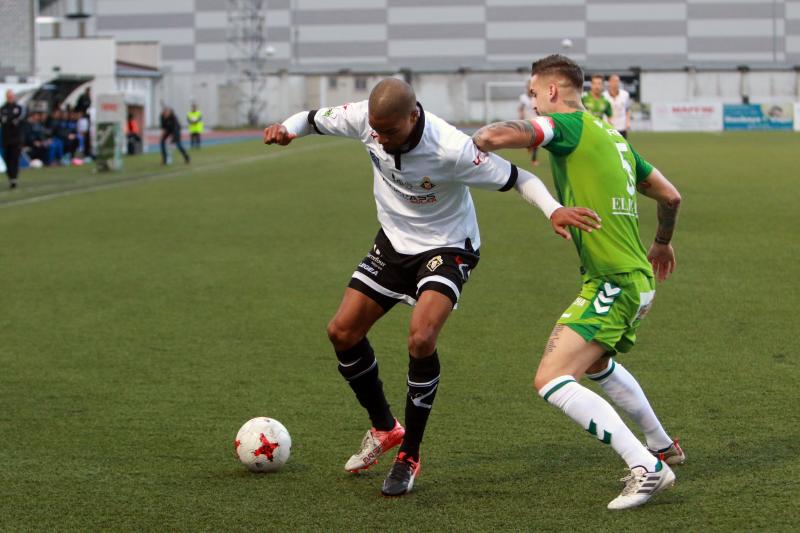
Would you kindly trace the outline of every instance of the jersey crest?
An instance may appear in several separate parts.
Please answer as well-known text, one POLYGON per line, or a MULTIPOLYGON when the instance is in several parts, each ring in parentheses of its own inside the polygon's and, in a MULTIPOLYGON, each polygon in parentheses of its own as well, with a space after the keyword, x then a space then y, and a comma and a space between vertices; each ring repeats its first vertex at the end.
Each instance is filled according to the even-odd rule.
POLYGON ((429 260, 426 267, 429 271, 433 272, 443 264, 443 260, 441 255, 438 255, 429 260))

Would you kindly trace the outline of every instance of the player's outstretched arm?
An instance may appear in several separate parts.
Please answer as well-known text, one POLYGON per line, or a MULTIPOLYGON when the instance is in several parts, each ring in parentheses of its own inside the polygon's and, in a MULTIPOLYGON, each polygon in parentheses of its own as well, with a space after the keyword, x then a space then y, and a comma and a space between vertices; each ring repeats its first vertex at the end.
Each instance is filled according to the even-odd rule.
POLYGON ((656 276, 659 281, 666 280, 674 270, 677 264, 673 248, 670 243, 674 232, 681 200, 681 196, 676 187, 663 176, 658 169, 654 168, 648 177, 637 185, 639 192, 650 198, 654 199, 658 204, 657 211, 658 227, 654 241, 648 252, 648 259, 652 265, 656 276))
POLYGON ((538 207, 549 219, 556 233, 569 241, 571 237, 567 227, 571 226, 576 227, 584 231, 590 232, 594 229, 600 229, 601 218, 591 209, 580 207, 563 207, 557 200, 552 197, 543 182, 533 174, 523 169, 518 169, 518 177, 514 187, 523 197, 526 201, 538 207))
POLYGON ((493 123, 480 128, 472 137, 474 143, 478 149, 484 152, 492 152, 500 149, 509 148, 527 148, 533 145, 536 139, 536 132, 531 121, 525 120, 517 120, 515 121, 509 121, 493 123))
POLYGON ((274 123, 268 126, 264 129, 263 140, 266 145, 277 144, 283 146, 288 145, 294 138, 307 135, 311 132, 311 127, 308 121, 308 111, 303 111, 291 116, 282 123, 274 123))
POLYGON ((269 145, 274 144, 285 146, 289 144, 297 135, 290 133, 283 124, 274 123, 264 129, 263 139, 265 144, 269 145))

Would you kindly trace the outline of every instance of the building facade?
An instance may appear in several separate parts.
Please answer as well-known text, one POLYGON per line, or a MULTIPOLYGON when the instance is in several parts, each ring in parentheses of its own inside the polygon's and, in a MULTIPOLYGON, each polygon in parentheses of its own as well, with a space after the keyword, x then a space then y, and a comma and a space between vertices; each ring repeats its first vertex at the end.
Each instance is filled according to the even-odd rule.
MULTIPOLYGON (((791 67, 800 63, 800 0, 169 0, 55 0, 49 9, 81 10, 92 14, 82 29, 98 36, 111 36, 118 42, 151 41, 160 43, 159 67, 164 73, 163 99, 183 114, 193 100, 199 104, 210 124, 242 122, 249 101, 260 121, 279 118, 292 109, 360 98, 381 75, 401 73, 425 87, 444 109, 442 115, 455 120, 477 119, 485 115, 486 84, 495 81, 523 81, 532 59, 555 52, 565 53, 593 71, 676 72, 673 84, 650 83, 651 90, 699 97, 734 97, 741 94, 742 76, 736 67, 746 64, 750 70, 776 72, 760 81, 763 76, 751 71, 747 84, 777 86, 775 97, 791 96, 796 76, 791 67)), ((58 29, 62 33, 79 31, 65 23, 58 29)))

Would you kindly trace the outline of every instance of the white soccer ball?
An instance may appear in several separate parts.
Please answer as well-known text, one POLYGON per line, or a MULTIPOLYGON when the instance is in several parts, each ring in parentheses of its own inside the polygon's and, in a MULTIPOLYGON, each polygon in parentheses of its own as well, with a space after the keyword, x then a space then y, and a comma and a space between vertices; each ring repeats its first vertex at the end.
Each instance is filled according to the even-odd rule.
POLYGON ((291 450, 291 438, 287 429, 279 421, 266 417, 257 417, 246 422, 237 433, 235 444, 235 451, 240 461, 252 472, 274 472, 280 469, 289 458, 291 450))
POLYGON ((569 38, 566 38, 562 39, 561 44, 563 48, 568 49, 572 48, 573 44, 573 41, 569 38))

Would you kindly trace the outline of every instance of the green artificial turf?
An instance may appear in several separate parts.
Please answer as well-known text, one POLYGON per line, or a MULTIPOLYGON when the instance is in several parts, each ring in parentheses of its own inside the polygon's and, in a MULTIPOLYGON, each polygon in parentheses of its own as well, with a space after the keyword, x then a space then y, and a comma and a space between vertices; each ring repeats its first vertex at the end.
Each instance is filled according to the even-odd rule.
MULTIPOLYGON (((387 501, 378 492, 390 458, 361 476, 345 474, 342 464, 357 448, 369 422, 339 374, 324 329, 354 268, 369 249, 377 230, 370 162, 359 142, 326 138, 302 139, 287 148, 265 147, 257 142, 203 148, 188 166, 161 167, 156 154, 126 160, 125 172, 93 176, 86 167, 23 172, 20 189, 0 194, 0 530, 259 530, 282 531, 318 530, 763 531, 795 529, 800 485, 797 336, 798 228, 800 135, 787 133, 699 134, 633 134, 632 143, 679 187, 684 199, 674 243, 679 265, 672 279, 659 285, 655 306, 642 326, 635 350, 619 359, 640 380, 668 432, 681 440, 689 461, 676 469, 677 485, 638 510, 611 513, 604 506, 618 494, 625 464, 607 448, 537 396, 530 383, 552 323, 580 291, 575 247, 555 236, 543 216, 514 193, 474 192, 482 234, 481 260, 439 342, 443 378, 423 446, 421 475, 411 495, 387 501), (293 437, 292 457, 282 471, 273 475, 248 474, 233 457, 233 439, 240 425, 253 416, 272 416, 285 424, 293 437)), ((399 306, 370 333, 389 400, 401 417, 404 404, 408 308, 399 306)), ((655 204, 640 199, 642 238, 649 244, 655 231, 655 204)), ((536 173, 551 184, 545 157, 536 173)), ((504 153, 524 166, 525 151, 504 153)))

